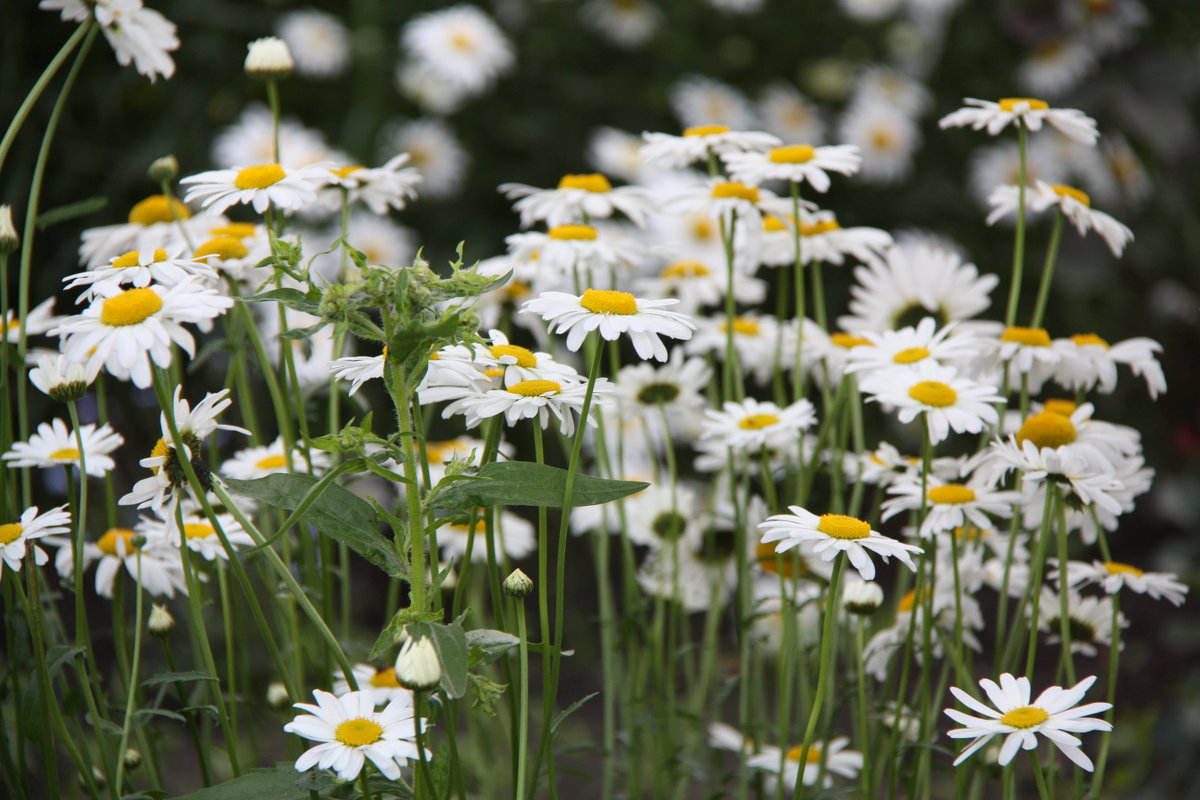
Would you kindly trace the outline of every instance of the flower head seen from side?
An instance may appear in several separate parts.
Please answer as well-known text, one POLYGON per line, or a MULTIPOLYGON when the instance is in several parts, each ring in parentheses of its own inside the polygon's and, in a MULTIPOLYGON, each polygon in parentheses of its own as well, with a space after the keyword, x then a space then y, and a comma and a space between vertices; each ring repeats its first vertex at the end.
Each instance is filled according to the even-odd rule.
POLYGON ((939 122, 939 127, 943 128, 971 126, 974 130, 986 129, 988 134, 995 136, 1008 125, 1020 125, 1031 131, 1038 131, 1046 121, 1068 137, 1087 145, 1094 145, 1098 137, 1096 122, 1078 109, 1059 109, 1050 107, 1045 101, 1033 98, 1004 98, 995 102, 966 97, 964 107, 942 118, 939 122))
POLYGON ((1031 689, 1029 679, 1005 673, 1000 676, 999 683, 985 678, 979 682, 994 707, 989 707, 956 686, 949 689, 961 703, 982 716, 975 717, 953 709, 944 709, 951 719, 966 727, 951 730, 947 734, 952 738, 968 738, 975 739, 958 756, 954 762, 955 767, 987 744, 995 735, 1006 735, 998 757, 1001 765, 1009 765, 1019 749, 1032 750, 1038 746, 1038 733, 1050 740, 1073 762, 1087 771, 1093 771, 1092 761, 1079 747, 1081 740, 1073 734, 1091 731, 1110 731, 1111 723, 1090 716, 1112 708, 1111 703, 1101 702, 1077 705, 1096 680, 1095 676, 1088 677, 1069 689, 1059 686, 1051 686, 1030 702, 1031 689))
MULTIPOLYGON (((39 514, 37 506, 27 507, 17 521, 0 524, 0 560, 9 570, 20 571, 22 562, 29 551, 33 551, 35 563, 39 565, 46 563, 48 556, 37 544, 36 540, 44 536, 68 532, 71 520, 71 516, 64 505, 39 514)), ((0 567, 0 577, 4 573, 0 567)))
POLYGON ((561 292, 544 292, 537 298, 526 302, 521 309, 521 313, 536 313, 549 323, 554 333, 567 333, 566 347, 572 351, 578 351, 589 333, 596 329, 605 340, 614 340, 627 333, 639 357, 667 361, 668 353, 660 335, 682 340, 690 339, 696 326, 686 315, 666 309, 680 302, 675 299, 651 300, 636 298, 632 293, 588 288, 579 296, 561 292))
POLYGON ((183 201, 198 200, 203 208, 214 214, 218 214, 238 203, 250 204, 260 214, 271 208, 287 211, 298 211, 316 202, 318 189, 328 181, 328 165, 320 163, 302 167, 285 167, 278 163, 267 163, 237 168, 207 171, 181 179, 180 183, 189 187, 183 201))
POLYGON ((513 207, 520 215, 520 221, 523 228, 544 220, 549 227, 582 222, 592 219, 607 219, 618 211, 639 227, 644 226, 649 215, 656 210, 657 204, 647 189, 635 186, 613 187, 605 175, 599 173, 562 175, 555 189, 543 189, 516 183, 504 183, 498 188, 508 199, 515 200, 513 207))
MULTIPOLYGON (((1147 595, 1155 599, 1165 599, 1177 606, 1183 605, 1189 587, 1180 581, 1175 573, 1149 572, 1130 564, 1114 561, 1072 562, 1067 563, 1067 584, 1072 587, 1090 584, 1100 585, 1108 594, 1114 594, 1126 588, 1135 593, 1147 595)), ((1052 572, 1051 579, 1056 579, 1052 572)))
POLYGON ((334 379, 351 381, 351 386, 347 394, 353 396, 367 380, 383 378, 386 359, 386 346, 384 352, 377 356, 353 356, 336 359, 330 362, 328 366, 329 371, 334 379))
POLYGON ((148 76, 153 83, 159 75, 169 79, 174 74, 175 65, 169 53, 180 46, 175 24, 153 9, 145 8, 140 0, 42 0, 38 7, 47 10, 61 10, 61 19, 82 22, 92 13, 114 51, 120 65, 127 66, 132 62, 139 73, 148 76))
POLYGON ((705 160, 710 152, 716 155, 737 152, 760 152, 783 143, 779 138, 766 132, 735 131, 724 124, 691 126, 680 135, 652 132, 643 132, 643 144, 640 150, 641 158, 646 165, 668 169, 678 169, 705 160))
POLYGON ((758 454, 765 448, 785 448, 795 442, 802 433, 816 422, 816 414, 813 406, 806 398, 782 408, 774 403, 748 398, 739 402, 727 401, 720 410, 706 410, 703 431, 700 438, 717 442, 739 453, 758 454))
MULTIPOLYGON (((397 680, 394 667, 379 668, 365 663, 353 664, 352 671, 360 692, 373 694, 375 705, 397 701, 404 705, 413 706, 412 691, 401 686, 397 680)), ((345 675, 339 671, 333 684, 333 695, 340 697, 352 691, 345 675)))
POLYGON ((897 409, 899 421, 909 423, 921 415, 925 417, 931 443, 936 444, 947 438, 951 430, 960 433, 979 433, 986 426, 998 422, 998 414, 993 404, 1003 402, 1004 398, 997 394, 995 388, 958 375, 956 369, 922 361, 916 369, 900 368, 878 372, 862 382, 863 391, 870 394, 870 400, 883 403, 897 409))
POLYGON ((416 186, 423 180, 419 170, 407 165, 411 158, 411 153, 400 153, 379 167, 371 168, 354 165, 343 166, 329 169, 326 179, 327 186, 335 189, 326 193, 327 204, 332 211, 341 207, 343 195, 352 203, 362 201, 375 215, 386 216, 392 210, 404 210, 408 200, 417 197, 416 186))
MULTIPOLYGON (((521 419, 536 418, 544 429, 552 415, 559 419, 561 434, 569 436, 575 432, 575 415, 582 413, 587 387, 584 382, 537 379, 511 382, 501 389, 491 389, 468 386, 456 391, 457 398, 443 409, 443 418, 463 413, 467 427, 477 427, 483 419, 503 414, 508 425, 514 425, 521 419)), ((596 381, 594 389, 593 408, 600 408, 609 402, 606 395, 613 389, 608 379, 601 378, 596 381)), ((591 413, 585 423, 594 427, 597 423, 595 417, 591 413)))
POLYGON ((67 290, 83 286, 89 287, 80 297, 79 302, 91 301, 95 296, 98 285, 103 284, 119 289, 135 287, 145 287, 153 283, 170 286, 192 279, 199 281, 205 279, 216 279, 216 274, 205 258, 186 258, 181 256, 181 248, 156 248, 152 250, 131 250, 114 257, 107 266, 95 266, 85 271, 69 275, 63 278, 67 290))
POLYGON ((334 770, 342 781, 356 780, 368 759, 389 780, 398 780, 403 765, 420 755, 415 741, 419 725, 423 731, 425 720, 415 718, 412 704, 395 699, 379 712, 375 710, 375 693, 361 691, 349 692, 339 697, 320 690, 313 690, 316 704, 296 703, 295 707, 308 713, 298 716, 284 727, 285 731, 319 743, 305 752, 295 762, 296 770, 302 772, 315 767, 334 770))
MULTIPOLYGON (((1057 208, 1082 236, 1092 229, 1102 238, 1114 256, 1120 257, 1126 245, 1134 238, 1131 230, 1110 215, 1092 208, 1090 196, 1081 190, 1065 184, 1057 184, 1037 179, 1026 198, 1030 211, 1041 212, 1051 208, 1057 208)), ((999 219, 1017 215, 1019 202, 1017 186, 1003 185, 996 188, 987 199, 992 208, 987 220, 988 224, 992 224, 999 219)))
POLYGON ((28 442, 15 442, 10 450, 0 457, 12 467, 28 467, 49 468, 73 465, 78 467, 82 464, 86 466, 87 474, 96 477, 102 477, 115 467, 115 463, 110 454, 124 442, 123 437, 109 427, 107 423, 99 427, 91 423, 82 426, 78 431, 79 437, 68 429, 64 421, 56 418, 49 423, 40 424, 36 433, 31 435, 28 442), (82 454, 79 448, 82 439, 82 454))
POLYGON ((850 175, 856 173, 862 161, 858 147, 851 145, 814 146, 807 144, 794 144, 775 147, 766 152, 724 153, 722 158, 734 179, 754 186, 769 180, 785 180, 797 183, 806 183, 819 192, 826 192, 831 184, 828 172, 850 175))
MULTIPOLYGON (((247 448, 236 453, 223 463, 221 469, 222 474, 231 478, 243 480, 251 480, 289 471, 289 459, 281 437, 277 437, 275 441, 268 445, 247 448)), ((304 450, 294 446, 289 458, 295 471, 317 474, 329 465, 329 456, 321 451, 313 449, 309 449, 307 461, 304 450)))
POLYGON ((826 514, 819 516, 797 506, 788 506, 791 513, 772 516, 758 526, 763 531, 762 543, 778 542, 776 552, 783 553, 805 541, 816 542, 812 552, 821 555, 823 560, 832 561, 839 552, 846 552, 852 566, 856 568, 863 580, 873 580, 876 573, 875 566, 867 551, 878 553, 885 561, 894 556, 915 572, 916 566, 910 556, 924 552, 922 548, 887 537, 873 530, 868 522, 840 514, 826 514))

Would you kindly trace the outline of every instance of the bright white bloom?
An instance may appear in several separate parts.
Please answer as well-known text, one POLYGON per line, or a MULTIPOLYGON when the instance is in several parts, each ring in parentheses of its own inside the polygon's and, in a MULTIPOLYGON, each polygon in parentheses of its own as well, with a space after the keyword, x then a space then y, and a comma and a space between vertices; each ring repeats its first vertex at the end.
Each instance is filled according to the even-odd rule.
POLYGON ((351 203, 362 202, 376 215, 385 216, 392 210, 404 210, 408 200, 417 196, 416 185, 421 182, 422 176, 417 169, 405 166, 412 159, 409 153, 401 153, 389 159, 383 166, 370 168, 353 165, 330 169, 326 177, 327 185, 343 191, 325 191, 327 206, 332 209, 341 208, 343 193, 351 203))
MULTIPOLYGON (((25 509, 18 521, 0 524, 0 560, 9 570, 20 571, 22 561, 30 548, 33 552, 35 564, 42 565, 48 560, 48 556, 38 545, 36 540, 45 536, 70 532, 71 516, 64 505, 46 511, 39 515, 37 505, 25 509)), ((0 567, 0 577, 4 573, 0 567)))
MULTIPOLYGON (((413 706, 413 696, 411 690, 402 687, 397 681, 394 667, 377 668, 369 664, 359 663, 352 666, 352 674, 356 681, 360 693, 373 695, 374 706, 395 701, 403 705, 413 706)), ((344 673, 338 670, 333 683, 333 695, 340 697, 352 691, 344 673)))
MULTIPOLYGON (((680 300, 678 310, 682 313, 697 315, 701 307, 720 305, 729 287, 728 270, 723 264, 718 267, 716 261, 704 261, 691 258, 670 261, 656 277, 635 279, 635 287, 654 298, 674 297, 680 300)), ((743 274, 737 274, 733 282, 734 300, 744 305, 757 305, 765 299, 767 287, 765 281, 743 274)))
POLYGON ((173 76, 175 65, 168 53, 179 48, 176 26, 157 11, 143 7, 142 0, 96 0, 89 2, 82 0, 41 0, 38 7, 47 10, 60 10, 63 20, 82 22, 93 12, 105 36, 114 50, 119 64, 126 66, 132 62, 138 72, 155 81, 158 75, 168 78, 173 76))
MULTIPOLYGON (((893 245, 893 237, 884 230, 861 226, 842 228, 833 212, 825 210, 808 211, 802 208, 800 226, 802 259, 806 262, 818 261, 842 265, 847 255, 862 263, 869 263, 883 258, 893 245)), ((780 215, 764 215, 760 260, 766 266, 791 266, 796 262, 794 223, 790 214, 780 215)))
POLYGON ((203 326, 233 306, 233 299, 189 280, 172 286, 153 285, 121 291, 116 288, 96 286, 97 298, 81 314, 64 319, 52 332, 64 338, 61 351, 70 360, 85 363, 90 370, 101 364, 115 378, 132 381, 140 389, 151 385, 151 361, 164 369, 171 365, 172 343, 176 344, 190 356, 194 354, 195 343, 192 335, 183 328, 182 323, 191 323, 203 326))
POLYGON ((326 182, 329 173, 327 167, 321 164, 286 169, 277 162, 252 166, 209 171, 183 178, 179 183, 190 186, 184 198, 185 202, 199 200, 202 207, 215 214, 221 213, 232 205, 243 203, 252 205, 255 211, 262 215, 269 207, 286 211, 297 211, 308 207, 316 200, 319 187, 326 182))
POLYGON ((1123 487, 1115 476, 1111 463, 1097 456, 1096 451, 1068 446, 1039 447, 1035 440, 1026 438, 1019 443, 1013 435, 1006 440, 993 442, 989 449, 979 456, 985 461, 981 467, 992 481, 1012 470, 1017 470, 1021 476, 1021 489, 1031 495, 1031 500, 1040 503, 1047 485, 1052 483, 1064 489, 1068 488, 1081 504, 1087 506, 1095 504, 1097 510, 1116 515, 1122 513, 1122 505, 1113 495, 1123 487))
POLYGON ((567 224, 554 227, 545 232, 522 232, 505 237, 511 257, 519 262, 535 261, 539 281, 557 286, 568 284, 575 275, 607 276, 615 272, 623 276, 650 259, 651 253, 639 240, 621 236, 619 232, 611 228, 601 230, 591 225, 567 224))
POLYGON ((651 429, 661 432, 664 413, 672 428, 672 432, 678 435, 680 426, 687 418, 703 409, 706 403, 701 393, 708 384, 711 376, 711 368, 702 358, 684 358, 682 351, 674 350, 668 363, 659 366, 644 362, 624 367, 617 374, 615 390, 623 416, 634 415, 644 418, 651 429))
POLYGON ((348 394, 353 396, 367 380, 383 378, 386 359, 386 346, 384 352, 377 356, 355 356, 336 359, 329 363, 328 368, 334 379, 352 381, 348 394))
POLYGON ((512 46, 491 18, 476 6, 462 4, 416 16, 404 28, 401 38, 402 49, 421 65, 432 71, 449 83, 474 93, 483 92, 502 74, 511 69, 515 62, 512 46))
POLYGON ((782 409, 774 403, 747 398, 740 402, 726 401, 721 410, 706 410, 702 440, 711 440, 742 454, 757 455, 764 449, 791 448, 804 431, 817 421, 814 406, 804 398, 782 409))
POLYGON ((847 372, 870 372, 913 365, 928 361, 944 365, 969 359, 974 356, 978 343, 973 335, 955 330, 954 322, 937 330, 935 320, 931 317, 925 317, 914 327, 906 327, 897 331, 865 332, 861 336, 869 343, 852 348, 848 355, 847 372))
MULTIPOLYGON (((1081 190, 1062 184, 1052 184, 1037 179, 1026 196, 1027 208, 1036 213, 1055 207, 1071 222, 1081 236, 1094 229, 1101 237, 1115 256, 1120 256, 1133 235, 1130 229, 1106 213, 1091 209, 1091 198, 1081 190)), ((988 198, 992 210, 987 219, 988 225, 1003 217, 1014 216, 1018 210, 1018 186, 1003 185, 996 188, 988 198)))
POLYGON ((420 758, 420 753, 415 743, 418 727, 424 731, 425 718, 415 718, 412 704, 393 699, 382 711, 375 711, 375 693, 362 691, 350 692, 339 697, 320 690, 313 690, 316 705, 296 702, 293 706, 305 712, 283 727, 285 731, 321 743, 302 754, 295 764, 297 770, 302 772, 315 767, 334 770, 342 781, 351 781, 357 778, 367 759, 388 779, 396 781, 408 760, 420 758))
MULTIPOLYGON (((244 480, 251 480, 289 471, 287 458, 282 438, 278 437, 270 445, 246 448, 236 453, 221 464, 221 473, 227 477, 244 480)), ((309 459, 305 458, 304 450, 298 446, 293 446, 291 461, 295 471, 318 475, 330 462, 328 453, 310 448, 308 451, 309 459)))
POLYGON ((639 357, 666 361, 668 356, 666 347, 659 337, 664 336, 684 340, 689 339, 696 326, 686 315, 665 309, 679 302, 675 299, 653 300, 640 299, 629 293, 609 290, 586 289, 580 296, 559 292, 543 292, 539 297, 524 304, 520 313, 535 313, 551 324, 552 333, 567 333, 566 347, 572 351, 578 351, 589 333, 596 329, 605 340, 617 340, 623 333, 628 335, 639 357))
MULTIPOLYGON (((483 419, 503 414, 508 425, 515 425, 519 420, 537 417, 543 429, 547 425, 551 414, 560 420, 560 432, 569 436, 575 431, 575 415, 581 413, 586 394, 586 384, 579 382, 562 383, 551 380, 526 380, 511 383, 502 389, 481 389, 474 387, 464 387, 457 392, 458 397, 443 410, 443 419, 460 413, 465 416, 465 424, 471 428, 478 426, 483 419)), ((611 391, 611 384, 604 378, 596 380, 592 407, 602 406, 606 401, 604 395, 611 391)), ((586 423, 595 427, 596 419, 590 415, 586 423)))
POLYGON ((277 33, 288 45, 294 58, 297 72, 303 75, 322 78, 335 77, 345 71, 350 61, 350 35, 346 28, 336 16, 311 9, 306 9, 281 15, 276 26, 277 33))
POLYGON ((1069 389, 1090 391, 1094 388, 1102 394, 1110 394, 1117 386, 1117 364, 1127 365, 1135 376, 1143 376, 1152 400, 1165 391, 1167 386, 1162 367, 1155 355, 1162 351, 1162 346, 1150 338, 1138 337, 1111 344, 1094 333, 1079 333, 1066 338, 1053 340, 1052 347, 1063 357, 1054 379, 1069 389))
MULTIPOLYGON (((522 559, 532 553, 536 546, 536 529, 529 521, 506 510, 498 510, 494 516, 495 522, 493 530, 496 551, 512 559, 522 559)), ((443 561, 448 562, 465 558, 472 530, 465 521, 441 524, 437 531, 438 547, 443 561)), ((471 552, 471 561, 476 562, 487 561, 486 530, 482 513, 476 515, 474 529, 474 541, 471 552)))
POLYGON ((919 414, 925 416, 931 443, 936 444, 947 438, 951 429, 958 433, 979 433, 987 425, 995 424, 999 419, 994 404, 1004 402, 1004 398, 996 393, 996 388, 960 376, 953 367, 944 367, 926 360, 917 363, 915 368, 898 368, 875 373, 863 381, 861 390, 871 395, 869 399, 895 408, 902 423, 912 422, 919 414))
POLYGON ((68 359, 63 354, 41 356, 38 360, 38 366, 30 370, 29 375, 30 382, 42 392, 56 399, 64 400, 77 399, 85 393, 87 388, 96 378, 101 365, 95 364, 90 366, 68 359))
POLYGON ((294 62, 288 43, 277 37, 271 36, 257 39, 248 43, 246 56, 244 62, 244 70, 250 76, 266 78, 276 78, 288 76, 294 70, 294 62))
MULTIPOLYGON (((1125 587, 1138 594, 1146 594, 1155 599, 1166 599, 1176 606, 1182 605, 1189 589, 1174 573, 1146 572, 1130 564, 1112 561, 1075 562, 1068 562, 1067 575, 1067 585, 1073 587, 1083 584, 1093 584, 1101 586, 1108 594, 1115 594, 1125 587)), ((1060 577, 1055 573, 1050 575, 1050 580, 1056 580, 1060 577)))
POLYGON ((686 128, 681 136, 651 132, 643 132, 643 144, 640 153, 645 164, 668 169, 678 169, 707 159, 710 152, 716 155, 737 152, 762 152, 782 143, 778 137, 765 132, 736 131, 723 124, 706 124, 686 128))
MULTIPOLYGON (((211 520, 197 510, 184 513, 182 535, 173 515, 167 520, 143 516, 135 527, 135 532, 143 535, 152 541, 166 541, 177 547, 185 541, 189 549, 208 561, 228 560, 229 556, 211 520)), ((223 513, 217 515, 217 522, 234 550, 255 545, 254 539, 245 531, 231 514, 223 513)))
POLYGON ((125 440, 106 424, 99 427, 90 423, 82 426, 79 431, 83 446, 81 454, 75 432, 69 431, 64 421, 56 418, 49 423, 40 424, 37 432, 31 435, 28 442, 14 442, 11 449, 0 457, 12 467, 28 467, 51 468, 72 465, 79 467, 82 460, 86 465, 87 474, 96 477, 102 477, 115 467, 115 463, 109 454, 116 450, 125 440))
POLYGON ((1045 121, 1064 134, 1087 145, 1094 145, 1098 137, 1095 121, 1079 110, 1051 108, 1045 101, 1032 98, 1005 98, 995 102, 966 97, 963 102, 968 106, 943 117, 939 122, 939 127, 944 128, 970 126, 975 130, 986 129, 989 134, 995 136, 1006 126, 1019 124, 1031 131, 1039 131, 1045 121))
MULTIPOLYGON (((1012 517, 1012 506, 1020 502, 1020 496, 1015 492, 999 491, 976 479, 968 484, 936 481, 930 481, 926 494, 926 513, 918 534, 923 538, 972 525, 981 530, 991 529, 993 517, 1012 517)), ((889 488, 889 494, 896 495, 883 503, 882 520, 886 521, 902 511, 911 511, 922 507, 921 478, 910 475, 894 482, 889 488)))
POLYGON ((202 259, 182 257, 182 248, 177 248, 173 252, 163 248, 153 250, 129 251, 113 258, 107 266, 99 266, 63 277, 64 283, 70 281, 65 288, 72 289, 82 286, 89 287, 79 298, 77 302, 88 302, 98 295, 100 286, 113 289, 132 287, 143 288, 153 283, 169 286, 192 280, 199 281, 216 278, 216 272, 202 259))
POLYGON ((1085 678, 1069 690, 1056 685, 1045 690, 1031 703, 1030 679, 1003 673, 998 684, 990 679, 981 679, 980 684, 995 708, 989 707, 957 687, 951 687, 950 691, 961 703, 982 716, 975 717, 948 708, 944 712, 955 721, 967 727, 954 729, 947 733, 952 738, 968 738, 975 739, 959 755, 954 762, 955 767, 999 734, 1006 736, 998 761, 1003 766, 1011 762, 1019 749, 1031 750, 1037 747, 1039 733, 1051 741, 1073 762, 1089 772, 1093 770, 1093 762, 1079 749, 1080 739, 1072 734, 1091 731, 1107 731, 1112 729, 1111 723, 1090 717, 1112 707, 1106 702, 1077 705, 1096 679, 1095 675, 1085 678))
POLYGON ((873 580, 876 573, 875 566, 867 551, 875 552, 886 561, 893 555, 915 572, 916 566, 910 555, 924 553, 923 549, 885 536, 873 530, 867 522, 841 514, 824 514, 819 517, 798 506, 789 506, 790 514, 773 515, 758 526, 763 532, 761 539, 764 543, 778 542, 776 552, 782 553, 806 541, 816 542, 813 552, 821 555, 824 561, 831 561, 841 552, 846 552, 851 565, 858 571, 863 580, 873 580))
MULTIPOLYGON (((164 539, 149 539, 140 549, 133 546, 132 541, 137 532, 124 528, 113 528, 108 530, 94 543, 87 542, 84 547, 85 566, 96 560, 95 591, 102 597, 111 598, 122 566, 135 581, 150 595, 174 597, 176 592, 186 595, 187 591, 180 551, 164 539)), ((72 560, 72 545, 68 542, 56 555, 56 567, 62 577, 69 579, 73 575, 72 560)))
POLYGON ((835 172, 845 175, 851 175, 858 171, 861 161, 858 147, 852 145, 816 146, 805 144, 794 144, 775 147, 766 152, 731 152, 722 154, 722 159, 734 179, 756 186, 768 180, 782 180, 807 184, 820 193, 827 191, 832 182, 827 173, 835 172))
POLYGON ((520 223, 523 229, 543 219, 548 227, 552 227, 574 223, 587 223, 591 220, 609 218, 616 212, 622 213, 632 222, 640 227, 644 225, 649 214, 658 206, 648 190, 635 186, 614 187, 602 173, 586 174, 565 174, 559 181, 556 189, 545 189, 514 183, 501 184, 499 189, 508 199, 516 200, 513 207, 520 215, 520 223))

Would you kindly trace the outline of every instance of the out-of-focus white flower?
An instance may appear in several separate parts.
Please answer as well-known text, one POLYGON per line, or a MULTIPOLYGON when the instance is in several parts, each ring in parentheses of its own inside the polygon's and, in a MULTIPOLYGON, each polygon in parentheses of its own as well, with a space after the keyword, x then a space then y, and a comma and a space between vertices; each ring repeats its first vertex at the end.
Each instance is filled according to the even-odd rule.
POLYGON ((852 104, 842 116, 838 128, 841 141, 857 148, 861 155, 860 177, 869 182, 885 184, 894 183, 906 177, 912 168, 915 152, 922 140, 919 129, 911 116, 898 109, 880 102, 862 101, 852 104))
POLYGON ((989 134, 994 136, 1009 125, 1023 125, 1028 131, 1039 131, 1045 121, 1066 135, 1085 144, 1094 145, 1098 137, 1095 121, 1079 110, 1051 108, 1045 101, 1033 98, 1004 98, 996 102, 972 98, 964 98, 965 107, 946 116, 939 121, 939 127, 943 128, 970 126, 975 130, 986 129, 989 134))
POLYGON ((501 75, 511 69, 515 61, 511 44, 489 16, 474 5, 461 4, 448 8, 418 15, 408 22, 401 34, 401 45, 406 53, 450 83, 455 84, 473 93, 483 92, 501 75))
POLYGON ((643 45, 653 37, 660 27, 662 20, 662 12, 653 4, 644 0, 590 0, 580 8, 580 13, 589 24, 613 43, 625 48, 634 48, 643 45))
POLYGON ((408 163, 419 170, 423 178, 423 194, 432 198, 443 198, 454 194, 459 190, 469 162, 469 156, 448 124, 440 120, 429 118, 422 118, 394 127, 388 137, 389 146, 395 151, 407 152, 410 158, 408 163))
POLYGON ((348 30, 336 16, 312 9, 307 9, 281 14, 276 26, 277 33, 289 46, 298 72, 302 75, 323 78, 336 77, 345 71, 350 61, 350 39, 348 30))
POLYGON ((815 146, 825 143, 825 125, 819 108, 792 86, 784 83, 777 83, 769 86, 761 93, 757 109, 765 130, 779 137, 784 141, 809 143, 815 146))
POLYGON ((175 24, 156 11, 144 7, 141 0, 41 0, 38 7, 47 10, 60 10, 63 20, 82 22, 93 12, 105 36, 114 50, 119 64, 126 66, 132 62, 139 73, 148 76, 153 83, 159 75, 169 79, 174 74, 175 64, 168 53, 180 47, 175 24))

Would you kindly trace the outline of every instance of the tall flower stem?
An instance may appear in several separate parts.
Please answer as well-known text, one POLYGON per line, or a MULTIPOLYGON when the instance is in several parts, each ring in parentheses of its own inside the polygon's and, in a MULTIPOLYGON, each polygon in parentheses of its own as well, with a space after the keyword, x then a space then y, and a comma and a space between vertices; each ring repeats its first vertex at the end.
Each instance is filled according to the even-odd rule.
MULTIPOLYGON (((1112 596, 1112 607, 1108 673, 1107 680, 1107 702, 1111 705, 1105 714, 1105 720, 1111 725, 1115 711, 1111 706, 1115 703, 1119 657, 1121 648, 1120 631, 1119 592, 1112 596)), ((1101 791, 1112 739, 1112 732, 1110 730, 1103 733, 1102 743, 1090 789, 1089 797, 1099 800, 1102 796, 1101 791)))
POLYGON ((1024 123, 1017 122, 1019 160, 1018 177, 1018 201, 1012 270, 1012 280, 1005 318, 1006 327, 1014 327, 1016 319, 1023 273, 1026 223, 1027 141, 1027 133, 1024 123))
POLYGON ((512 598, 517 622, 519 658, 519 674, 517 680, 518 704, 518 732, 516 745, 518 750, 516 780, 514 798, 526 798, 526 791, 528 756, 529 685, 529 651, 524 598, 512 598))
POLYGON ((792 205, 795 257, 794 265, 795 317, 798 328, 793 376, 793 389, 792 399, 795 403, 804 396, 804 377, 802 356, 803 322, 806 316, 806 302, 800 214, 801 199, 798 182, 792 181, 790 185, 792 205))
MULTIPOLYGON (((116 783, 117 787, 123 787, 125 764, 124 754, 127 748, 133 721, 134 708, 137 695, 142 639, 144 625, 143 612, 144 591, 142 585, 142 561, 141 548, 137 548, 135 557, 136 567, 135 624, 134 639, 130 678, 126 688, 127 697, 118 750, 116 783)), ((231 764, 237 764, 232 752, 234 746, 230 744, 230 751, 231 764)), ((187 547, 185 538, 182 547, 187 547)), ((180 535, 184 535, 181 530, 180 535)))
MULTIPOLYGON (((1029 627, 1029 636, 1024 675, 1032 675, 1035 664, 1042 581, 1047 544, 1050 535, 1054 508, 1057 498, 1057 488, 1048 482, 1045 487, 1046 498, 1043 510, 1043 517, 1032 567, 1029 592, 1031 603, 1029 627)), ((1064 643, 1064 647, 1069 647, 1069 640, 1064 643)))
POLYGON ((1031 320, 1030 327, 1035 328, 1041 327, 1048 300, 1049 292, 1056 263, 1062 232, 1064 214, 1058 213, 1055 217, 1038 290, 1035 308, 1031 320))

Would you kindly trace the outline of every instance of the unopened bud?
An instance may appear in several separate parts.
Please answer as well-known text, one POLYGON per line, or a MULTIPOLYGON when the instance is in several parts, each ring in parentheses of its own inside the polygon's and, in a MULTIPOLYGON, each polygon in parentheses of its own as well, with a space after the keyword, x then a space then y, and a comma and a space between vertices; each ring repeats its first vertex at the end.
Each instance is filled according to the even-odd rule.
POLYGON ((515 569, 504 581, 502 585, 503 589, 510 597, 519 598, 523 598, 529 595, 532 591, 534 587, 532 579, 520 569, 515 569))
POLYGON ((844 606, 847 612, 863 616, 872 614, 881 606, 883 599, 883 590, 876 582, 856 580, 849 581, 843 590, 842 597, 844 606))
POLYGON ((399 652, 395 666, 395 672, 398 684, 413 691, 426 691, 435 688, 441 680, 442 670, 440 660, 432 641, 428 638, 423 636, 418 638, 409 638, 399 652))
POLYGON ((291 701, 290 695, 285 685, 280 682, 272 682, 268 687, 266 695, 268 704, 277 709, 286 707, 291 701))
POLYGON ((7 254, 17 250, 20 244, 20 239, 14 224, 11 206, 3 203, 0 207, 0 254, 7 254))
POLYGON ((252 77, 264 79, 274 79, 286 77, 294 70, 294 62, 288 46, 282 39, 275 37, 264 37, 249 43, 247 55, 244 64, 245 72, 252 77))
POLYGON ((173 181, 179 175, 179 163, 174 155, 168 155, 156 159, 150 166, 148 170, 148 175, 153 182, 160 183, 173 181))
POLYGON ((137 749, 129 748, 124 751, 123 758, 124 764, 126 769, 131 771, 136 769, 142 764, 142 755, 137 749))
POLYGON ((129 541, 132 548, 139 549, 146 545, 148 539, 144 534, 138 533, 132 536, 129 541))
POLYGON ((154 604, 150 613, 147 626, 151 634, 160 637, 164 637, 168 635, 173 631, 175 624, 174 618, 165 605, 154 604))

